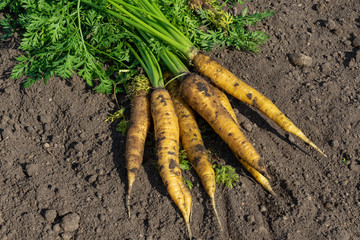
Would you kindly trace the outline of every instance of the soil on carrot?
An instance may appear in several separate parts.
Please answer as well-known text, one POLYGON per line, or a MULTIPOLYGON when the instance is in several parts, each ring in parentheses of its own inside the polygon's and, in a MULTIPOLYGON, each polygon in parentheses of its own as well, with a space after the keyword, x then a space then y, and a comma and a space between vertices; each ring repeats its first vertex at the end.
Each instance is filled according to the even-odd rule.
MULTIPOLYGON (((218 155, 223 162, 233 166, 240 175, 240 182, 232 189, 217 185, 216 202, 224 230, 220 232, 208 198, 194 171, 186 172, 184 176, 195 184, 192 190, 193 206, 191 225, 194 239, 332 239, 355 240, 360 239, 360 17, 360 2, 356 0, 322 1, 291 0, 267 1, 256 0, 235 7, 234 11, 240 12, 245 5, 251 12, 272 9, 277 13, 255 27, 270 34, 270 39, 257 55, 225 48, 210 54, 240 77, 272 100, 317 145, 327 154, 327 159, 297 139, 290 136, 255 110, 230 97, 246 134, 266 163, 274 189, 280 195, 276 199, 270 195, 246 173, 225 144, 210 130, 205 131, 204 141, 207 148, 218 155)), ((125 203, 126 186, 127 182, 124 156, 125 137, 115 130, 117 124, 103 120, 118 109, 114 97, 94 93, 82 80, 76 77, 66 80, 56 78, 50 79, 47 85, 41 82, 25 90, 22 85, 23 79, 15 80, 10 79, 11 68, 16 64, 15 57, 21 53, 17 50, 19 38, 15 37, 0 44, 0 239, 186 239, 187 234, 185 225, 180 213, 168 195, 154 164, 154 157, 152 135, 149 136, 143 165, 133 188, 131 203, 132 217, 128 219, 125 203)), ((118 99, 121 106, 129 106, 129 99, 119 94, 118 99)))

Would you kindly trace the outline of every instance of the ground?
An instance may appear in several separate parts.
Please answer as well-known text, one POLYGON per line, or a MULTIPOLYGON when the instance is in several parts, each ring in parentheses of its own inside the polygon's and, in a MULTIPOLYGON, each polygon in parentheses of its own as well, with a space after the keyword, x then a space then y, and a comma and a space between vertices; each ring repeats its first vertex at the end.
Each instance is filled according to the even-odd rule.
MULTIPOLYGON (((323 1, 291 0, 265 1, 256 0, 246 3, 250 11, 276 10, 276 15, 267 19, 255 28, 268 32, 270 39, 257 55, 226 48, 210 54, 238 76, 268 97, 329 156, 324 157, 296 138, 290 136, 257 111, 230 97, 231 102, 238 113, 239 120, 246 126, 245 134, 265 161, 275 190, 280 196, 276 199, 269 194, 246 173, 220 138, 210 134, 204 143, 225 162, 235 167, 240 176, 240 181, 233 190, 217 185, 216 201, 224 232, 219 231, 209 201, 194 171, 185 173, 185 177, 193 181, 195 185, 192 191, 193 207, 191 226, 195 239, 314 239, 359 240, 360 236, 360 72, 360 2, 356 0, 323 1), (304 67, 292 60, 295 53, 307 56, 304 67)), ((126 174, 124 158, 125 138, 115 130, 115 124, 103 120, 117 109, 113 96, 97 95, 79 78, 63 80, 56 78, 50 79, 47 85, 40 83, 25 90, 22 86, 23 79, 13 80, 9 78, 12 67, 17 63, 14 58, 20 54, 18 47, 18 36, 8 40, 0 43, 0 239, 167 239, 186 239, 187 233, 182 217, 168 195, 154 166, 153 146, 148 142, 144 162, 134 186, 131 202, 132 218, 128 219, 124 201, 126 194, 126 174)), ((122 106, 127 106, 129 100, 123 97, 119 100, 122 106)), ((242 5, 235 10, 241 11, 242 5)))

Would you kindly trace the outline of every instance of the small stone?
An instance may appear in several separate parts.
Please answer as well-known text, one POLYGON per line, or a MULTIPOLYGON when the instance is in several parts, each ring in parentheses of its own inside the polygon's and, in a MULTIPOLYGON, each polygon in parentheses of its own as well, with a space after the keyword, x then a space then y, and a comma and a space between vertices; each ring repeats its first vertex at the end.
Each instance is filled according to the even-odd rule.
POLYGON ((26 126, 25 129, 28 133, 34 133, 35 131, 35 129, 31 126, 26 126))
MULTIPOLYGON (((46 210, 44 214, 44 216, 45 220, 49 222, 50 223, 54 222, 55 218, 57 217, 57 213, 56 210, 48 209, 50 210, 46 210)), ((55 231, 54 228, 53 230, 55 231)))
POLYGON ((329 73, 330 72, 332 68, 330 63, 324 63, 321 67, 321 71, 324 73, 329 73))
POLYGON ((40 118, 40 122, 45 123, 43 124, 47 123, 50 123, 52 121, 51 116, 52 115, 46 115, 38 117, 40 118))
POLYGON ((323 10, 325 8, 325 4, 321 3, 319 3, 315 5, 314 8, 315 10, 319 12, 323 10))
POLYGON ((52 143, 60 143, 61 141, 61 137, 58 135, 51 135, 50 138, 49 138, 52 143))
POLYGON ((330 202, 326 202, 324 206, 326 209, 331 210, 333 209, 333 207, 331 203, 330 202))
POLYGON ((78 214, 74 213, 70 213, 66 215, 62 218, 60 225, 61 224, 62 229, 66 232, 71 232, 77 230, 79 227, 80 216, 78 214))
POLYGON ((114 108, 115 107, 115 103, 111 102, 108 102, 108 106, 111 108, 114 108))
POLYGON ((290 142, 293 143, 295 142, 295 139, 293 135, 291 134, 287 134, 287 137, 290 142))
POLYGON ((334 30, 336 28, 336 24, 332 19, 328 19, 326 25, 326 27, 330 30, 334 30))
POLYGON ((353 40, 352 45, 354 47, 360 47, 360 36, 357 37, 353 40))
POLYGON ((5 140, 11 138, 13 136, 13 132, 9 129, 4 129, 1 133, 2 139, 5 140))
POLYGON ((255 222, 255 217, 252 215, 246 215, 245 218, 246 221, 252 224, 253 223, 255 222))
POLYGON ((356 172, 360 172, 360 161, 352 161, 349 167, 350 169, 356 172))
POLYGON ((53 231, 56 232, 60 232, 61 229, 60 224, 56 223, 58 224, 54 224, 52 228, 53 231))
POLYGON ((1 124, 6 125, 9 120, 10 120, 9 116, 5 115, 4 115, 1 120, 1 124))
POLYGON ((96 230, 97 235, 98 234, 102 232, 102 228, 101 227, 97 227, 96 230))
POLYGON ((344 43, 344 45, 348 47, 349 46, 351 46, 351 41, 349 40, 345 40, 344 43))
POLYGON ((38 174, 39 170, 39 166, 36 164, 27 164, 25 168, 26 172, 28 176, 34 176, 38 174))
POLYGON ((262 213, 267 211, 267 210, 266 206, 262 205, 259 207, 260 212, 262 212, 262 213))
POLYGON ((241 123, 241 125, 246 131, 251 132, 253 130, 253 126, 249 123, 243 123, 245 122, 241 123))
POLYGON ((84 147, 82 143, 80 142, 79 142, 75 144, 74 147, 75 150, 80 152, 81 151, 82 151, 84 147))
POLYGON ((291 54, 289 58, 290 58, 290 62, 294 65, 300 67, 300 68, 309 67, 313 64, 313 62, 312 58, 303 54, 299 53, 295 53, 291 54))
MULTIPOLYGON (((360 62, 360 51, 359 49, 356 53, 356 54, 355 58, 357 62, 360 62)), ((359 104, 359 106, 360 106, 360 105, 359 104)))
POLYGON ((70 233, 66 232, 65 232, 61 234, 62 239, 65 240, 69 240, 73 237, 72 236, 70 233))
POLYGON ((49 123, 45 123, 43 127, 45 132, 46 132, 52 129, 52 125, 49 123))
POLYGON ((88 182, 90 183, 94 183, 97 179, 97 175, 95 174, 90 176, 89 175, 88 182))
POLYGON ((351 59, 348 66, 351 67, 349 68, 355 67, 356 63, 355 65, 355 60, 353 59, 351 59))
POLYGON ((101 176, 103 176, 105 173, 104 169, 99 169, 98 174, 101 176))
POLYGON ((98 218, 99 218, 100 221, 105 221, 106 219, 105 215, 103 214, 99 214, 98 218))
POLYGON ((338 36, 342 36, 344 32, 341 28, 338 28, 334 30, 334 33, 338 36))
POLYGON ((45 143, 44 146, 45 148, 49 148, 50 146, 50 144, 49 143, 45 143))
POLYGON ((330 145, 335 148, 339 147, 340 145, 338 140, 332 140, 331 142, 330 140, 330 145))

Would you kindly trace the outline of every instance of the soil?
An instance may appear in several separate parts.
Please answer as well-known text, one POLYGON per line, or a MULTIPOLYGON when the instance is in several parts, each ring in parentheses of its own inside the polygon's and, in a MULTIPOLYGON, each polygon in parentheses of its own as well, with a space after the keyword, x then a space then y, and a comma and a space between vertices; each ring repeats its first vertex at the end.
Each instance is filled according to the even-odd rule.
MULTIPOLYGON (((216 201, 224 232, 219 231, 209 201, 194 171, 186 172, 185 177, 193 182, 193 212, 191 226, 195 239, 312 239, 360 240, 360 65, 360 4, 358 0, 321 1, 291 0, 263 1, 255 0, 238 7, 237 12, 247 5, 249 12, 273 10, 277 13, 255 27, 270 34, 270 40, 264 44, 257 55, 226 48, 210 54, 238 76, 268 97, 327 154, 327 159, 295 137, 290 136, 259 112, 230 97, 232 104, 237 111, 245 133, 265 161, 275 190, 280 197, 275 198, 269 194, 247 174, 222 141, 212 133, 205 139, 206 146, 218 155, 219 159, 236 168, 241 181, 232 189, 217 185, 216 201)), ((181 215, 169 197, 154 165, 153 148, 151 138, 146 148, 146 155, 133 189, 131 202, 132 218, 128 219, 125 204, 127 185, 124 155, 125 137, 115 130, 116 123, 103 121, 107 115, 117 110, 114 97, 94 93, 82 80, 76 77, 67 80, 52 78, 47 85, 40 83, 26 89, 22 87, 23 79, 10 80, 10 73, 20 52, 17 48, 20 40, 16 37, 0 43, 0 236, 0 240, 26 239, 187 239, 187 232, 181 215)), ((121 106, 128 106, 129 99, 119 96, 121 106)))

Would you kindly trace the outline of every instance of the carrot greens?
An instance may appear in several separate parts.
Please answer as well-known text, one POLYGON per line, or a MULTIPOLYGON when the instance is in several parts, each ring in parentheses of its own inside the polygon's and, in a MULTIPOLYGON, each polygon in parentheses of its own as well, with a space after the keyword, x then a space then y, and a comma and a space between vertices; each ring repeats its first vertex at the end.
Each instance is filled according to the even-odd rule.
MULTIPOLYGON (((48 81, 50 77, 56 76, 69 79, 76 73, 98 92, 107 93, 125 91, 121 83, 135 74, 138 63, 125 43, 129 33, 121 27, 127 24, 106 12, 93 8, 107 9, 111 3, 120 4, 126 4, 131 7, 135 3, 140 5, 136 8, 132 7, 132 14, 140 17, 146 10, 152 17, 154 22, 158 20, 159 11, 163 12, 161 19, 171 19, 171 23, 176 27, 171 30, 186 37, 184 42, 187 46, 191 44, 197 48, 206 51, 226 46, 232 46, 238 49, 256 52, 259 45, 268 39, 264 32, 246 30, 245 26, 255 23, 270 15, 270 12, 251 14, 234 15, 234 20, 225 31, 213 24, 210 17, 202 14, 203 9, 191 9, 189 0, 154 0, 149 2, 145 1, 95 0, 88 1, 91 5, 76 1, 56 0, 52 1, 40 0, 5 0, 0 5, 0 10, 6 10, 5 18, 0 20, 0 26, 3 32, 1 39, 13 38, 16 31, 20 36, 20 44, 19 49, 23 51, 22 55, 17 57, 18 63, 13 69, 11 77, 16 79, 26 75, 24 86, 28 87, 40 81, 48 81), (129 70, 123 71, 119 75, 119 70, 129 70)), ((212 1, 212 5, 218 9, 222 6, 216 1, 212 1)), ((231 6, 236 1, 230 0, 226 3, 231 6)), ((151 43, 160 46, 156 40, 151 43)))

